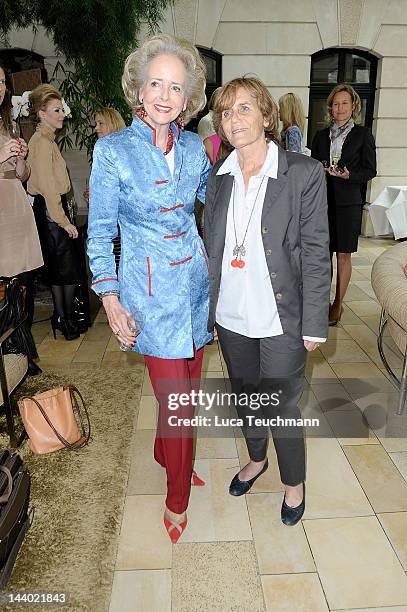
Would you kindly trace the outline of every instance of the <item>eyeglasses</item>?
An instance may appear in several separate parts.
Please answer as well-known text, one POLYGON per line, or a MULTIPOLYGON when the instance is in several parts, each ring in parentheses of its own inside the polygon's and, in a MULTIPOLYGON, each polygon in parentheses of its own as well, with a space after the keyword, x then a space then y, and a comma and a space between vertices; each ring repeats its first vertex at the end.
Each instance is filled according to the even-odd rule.
POLYGON ((5 87, 6 83, 6 80, 4 79, 0 79, 0 85, 4 85, 5 87))

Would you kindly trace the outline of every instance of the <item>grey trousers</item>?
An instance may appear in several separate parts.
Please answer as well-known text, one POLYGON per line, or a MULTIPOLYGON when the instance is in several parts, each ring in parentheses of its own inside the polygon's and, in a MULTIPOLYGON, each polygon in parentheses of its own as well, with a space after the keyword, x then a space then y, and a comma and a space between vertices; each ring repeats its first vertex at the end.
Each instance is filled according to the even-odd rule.
MULTIPOLYGON (((252 396, 259 393, 278 394, 279 402, 277 407, 273 401, 254 411, 244 400, 236 405, 237 414, 245 423, 242 430, 245 437, 250 458, 254 461, 262 461, 266 458, 268 441, 268 429, 265 425, 255 426, 252 419, 247 418, 250 414, 262 419, 281 417, 281 419, 300 419, 301 415, 298 405, 303 389, 306 352, 302 339, 293 339, 286 335, 264 338, 249 338, 226 329, 217 324, 216 327, 224 358, 226 362, 233 392, 240 398, 252 396)), ((303 428, 297 425, 283 426, 270 426, 277 456, 282 484, 294 486, 305 480, 305 450, 303 428)))

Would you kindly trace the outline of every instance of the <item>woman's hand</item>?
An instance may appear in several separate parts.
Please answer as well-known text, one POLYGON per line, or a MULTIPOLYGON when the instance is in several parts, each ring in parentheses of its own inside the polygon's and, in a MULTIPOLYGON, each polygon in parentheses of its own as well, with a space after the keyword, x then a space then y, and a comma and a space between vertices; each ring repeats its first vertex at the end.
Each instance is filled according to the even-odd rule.
POLYGON ((343 172, 338 172, 333 165, 328 168, 328 173, 332 176, 343 179, 348 180, 350 175, 349 170, 345 167, 347 166, 344 167, 343 172))
MULTIPOLYGON (((21 149, 20 145, 19 140, 15 139, 11 139, 5 143, 0 149, 0 164, 12 157, 16 157, 20 155, 20 151, 21 149)), ((25 143, 24 144, 26 147, 25 143)))
POLYGON ((70 223, 63 228, 68 234, 70 238, 74 239, 78 238, 78 231, 76 227, 72 224, 70 223))
POLYGON ((305 340, 304 341, 304 346, 308 352, 309 352, 313 351, 319 347, 319 343, 313 341, 305 340))
POLYGON ((18 143, 20 148, 19 152, 17 156, 17 160, 24 160, 27 155, 28 151, 28 147, 25 141, 21 138, 16 139, 18 143))
POLYGON ((129 312, 121 305, 117 296, 113 295, 108 295, 102 298, 102 302, 107 315, 109 324, 113 332, 116 336, 119 342, 131 346, 133 346, 136 340, 135 332, 131 330, 137 330, 136 322, 129 312))

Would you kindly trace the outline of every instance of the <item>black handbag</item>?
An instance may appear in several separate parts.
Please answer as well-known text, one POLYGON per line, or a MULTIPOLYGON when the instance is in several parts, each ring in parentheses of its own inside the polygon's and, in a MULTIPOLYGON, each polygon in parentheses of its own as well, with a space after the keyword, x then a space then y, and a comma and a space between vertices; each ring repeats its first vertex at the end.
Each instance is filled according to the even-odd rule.
POLYGON ((25 288, 19 282, 17 278, 12 278, 5 281, 0 281, 0 336, 6 331, 12 327, 16 327, 22 320, 23 322, 5 343, 3 349, 3 354, 16 353, 20 353, 25 355, 30 358, 37 358, 37 353, 35 343, 30 328, 24 319, 26 315, 25 306, 25 288))
POLYGON ((4 588, 10 578, 18 552, 23 542, 25 536, 32 523, 33 511, 29 511, 30 487, 30 475, 20 456, 16 453, 5 450, 0 453, 0 589, 4 588))

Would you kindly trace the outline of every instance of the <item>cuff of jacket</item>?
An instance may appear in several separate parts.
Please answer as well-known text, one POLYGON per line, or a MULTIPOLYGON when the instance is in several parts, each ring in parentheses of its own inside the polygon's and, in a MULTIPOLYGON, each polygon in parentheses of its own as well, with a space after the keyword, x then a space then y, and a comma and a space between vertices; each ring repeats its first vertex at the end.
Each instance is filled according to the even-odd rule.
POLYGON ((119 283, 117 277, 104 277, 106 278, 96 279, 91 283, 91 287, 96 294, 98 295, 102 293, 109 292, 116 292, 119 294, 120 290, 119 289, 119 283))

